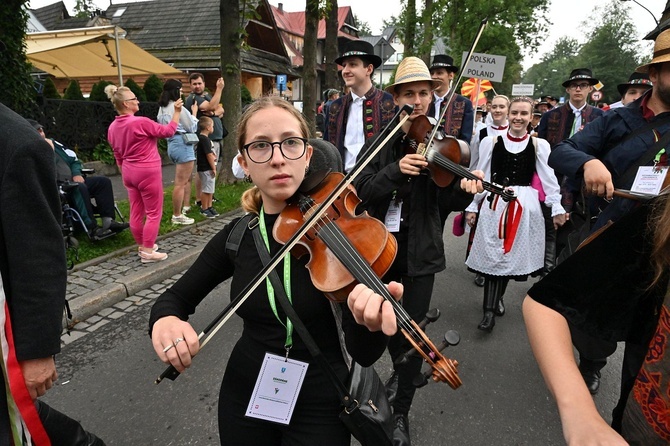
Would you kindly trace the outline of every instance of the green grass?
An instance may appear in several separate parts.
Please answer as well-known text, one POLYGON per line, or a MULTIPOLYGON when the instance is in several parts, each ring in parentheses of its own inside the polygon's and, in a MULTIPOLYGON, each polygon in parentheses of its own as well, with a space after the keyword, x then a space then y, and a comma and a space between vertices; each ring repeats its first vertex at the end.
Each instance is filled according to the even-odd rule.
MULTIPOLYGON (((112 237, 103 240, 92 242, 85 234, 79 233, 75 234, 79 244, 79 260, 75 263, 81 263, 123 248, 137 246, 129 230, 125 230, 112 237)), ((245 183, 237 183, 229 185, 217 185, 214 194, 219 201, 213 205, 220 214, 239 208, 241 194, 252 185, 245 183)), ((173 186, 164 188, 164 203, 159 236, 185 227, 178 225, 173 225, 170 221, 172 214, 172 203, 171 198, 173 186)), ((116 202, 126 221, 128 221, 129 211, 129 205, 128 200, 116 202)), ((202 216, 196 206, 191 202, 192 210, 187 215, 198 222, 207 219, 202 216)))

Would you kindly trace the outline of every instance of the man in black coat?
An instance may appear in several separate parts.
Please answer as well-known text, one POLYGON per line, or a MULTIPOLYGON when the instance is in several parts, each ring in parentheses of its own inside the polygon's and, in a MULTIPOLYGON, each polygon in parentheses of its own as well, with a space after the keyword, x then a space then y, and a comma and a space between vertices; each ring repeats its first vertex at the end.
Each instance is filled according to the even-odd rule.
POLYGON ((55 444, 86 445, 104 445, 98 438, 84 431, 78 423, 37 400, 38 396, 44 395, 57 378, 54 355, 60 352, 60 340, 67 277, 65 251, 60 223, 61 205, 57 189, 53 150, 29 123, 4 105, 0 104, 0 299, 3 307, 0 334, 6 359, 1 364, 5 381, 0 387, 0 445, 12 444, 12 436, 22 437, 21 426, 28 430, 35 443, 44 444, 47 437, 55 444), (24 424, 10 423, 9 412, 23 419, 24 424))

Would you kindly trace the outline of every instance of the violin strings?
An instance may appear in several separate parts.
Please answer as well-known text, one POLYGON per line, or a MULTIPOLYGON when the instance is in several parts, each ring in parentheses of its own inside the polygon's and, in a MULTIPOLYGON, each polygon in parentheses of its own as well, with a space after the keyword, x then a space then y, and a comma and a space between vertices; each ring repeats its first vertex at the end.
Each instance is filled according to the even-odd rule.
POLYGON ((360 282, 368 283, 377 288, 377 292, 391 302, 394 306, 405 324, 408 324, 409 317, 401 306, 392 297, 386 288, 367 263, 353 247, 336 224, 326 216, 323 217, 328 220, 325 224, 321 224, 319 233, 329 247, 344 264, 342 257, 350 260, 352 272, 360 282), (340 240, 345 239, 346 243, 340 240))
POLYGON ((326 244, 344 264, 342 257, 351 260, 352 273, 358 273, 357 280, 364 283, 375 285, 378 293, 393 305, 399 320, 401 326, 416 339, 418 339, 420 344, 425 345, 422 340, 419 334, 411 323, 411 318, 400 304, 392 297, 383 283, 377 276, 362 256, 356 251, 338 226, 326 215, 321 220, 327 220, 323 224, 320 220, 315 226, 320 226, 319 234, 326 244))

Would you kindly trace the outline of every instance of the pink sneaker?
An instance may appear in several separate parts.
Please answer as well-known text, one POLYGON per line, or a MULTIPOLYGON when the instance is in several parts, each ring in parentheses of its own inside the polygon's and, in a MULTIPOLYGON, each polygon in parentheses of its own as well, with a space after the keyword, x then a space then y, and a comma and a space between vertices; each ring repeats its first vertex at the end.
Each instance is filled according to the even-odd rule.
MULTIPOLYGON (((153 245, 153 249, 154 251, 158 250, 158 245, 156 244, 153 245)), ((141 248, 142 247, 138 246, 138 256, 140 256, 141 248)))
POLYGON ((144 251, 139 251, 139 255, 141 259, 141 263, 152 263, 162 261, 168 259, 168 254, 154 250, 154 251, 150 252, 144 251))

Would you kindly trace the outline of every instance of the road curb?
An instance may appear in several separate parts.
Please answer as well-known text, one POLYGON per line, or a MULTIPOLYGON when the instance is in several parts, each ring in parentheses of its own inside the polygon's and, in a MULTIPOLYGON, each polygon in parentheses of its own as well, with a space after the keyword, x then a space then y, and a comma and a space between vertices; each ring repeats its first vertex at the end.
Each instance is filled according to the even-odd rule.
MULTIPOLYGON (((189 268, 204 248, 206 242, 200 245, 185 251, 170 256, 164 261, 151 264, 145 264, 131 273, 119 278, 113 282, 102 286, 82 295, 72 298, 68 301, 74 321, 82 321, 111 306, 141 291, 165 280, 189 268)), ((111 261, 115 258, 134 252, 135 247, 126 247, 75 266, 74 272, 88 267, 111 261)), ((157 242, 180 235, 185 232, 193 229, 193 226, 188 226, 158 237, 157 242)), ((239 209, 224 214, 219 218, 232 218, 241 213, 239 209)), ((197 226, 206 226, 215 220, 205 220, 197 224, 197 226)))

